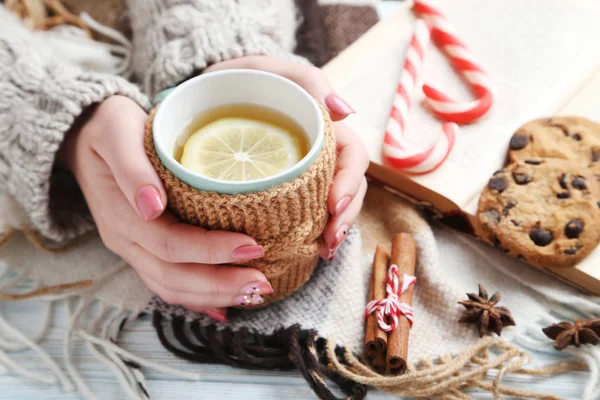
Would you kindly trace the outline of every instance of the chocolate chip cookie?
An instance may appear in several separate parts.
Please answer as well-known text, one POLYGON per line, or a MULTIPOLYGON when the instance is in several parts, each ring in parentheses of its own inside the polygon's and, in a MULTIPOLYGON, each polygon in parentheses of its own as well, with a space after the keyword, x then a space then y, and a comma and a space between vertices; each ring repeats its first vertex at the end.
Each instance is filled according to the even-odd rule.
POLYGON ((555 158, 571 160, 579 162, 584 166, 592 168, 593 173, 600 175, 600 124, 591 121, 580 117, 554 117, 534 120, 520 127, 510 140, 509 147, 509 158, 511 162, 535 158, 555 158))
POLYGON ((592 172, 575 161, 547 158, 535 158, 513 163, 494 174, 489 181, 480 198, 478 210, 478 219, 487 236, 486 240, 514 257, 523 259, 532 264, 543 267, 573 266, 582 259, 595 248, 600 237, 600 187, 592 172))

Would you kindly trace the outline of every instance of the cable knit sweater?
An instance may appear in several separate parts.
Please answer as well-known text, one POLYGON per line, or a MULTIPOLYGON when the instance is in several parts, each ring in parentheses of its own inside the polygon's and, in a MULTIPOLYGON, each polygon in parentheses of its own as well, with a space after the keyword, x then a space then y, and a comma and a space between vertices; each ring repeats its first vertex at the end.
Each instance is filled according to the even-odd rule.
POLYGON ((54 170, 55 156, 67 132, 85 108, 115 94, 128 96, 146 109, 150 106, 148 99, 162 90, 177 84, 198 73, 211 64, 233 58, 251 55, 271 55, 290 58, 294 43, 296 16, 293 0, 260 0, 248 1, 226 0, 127 0, 133 33, 133 70, 137 85, 117 76, 88 72, 57 57, 44 43, 44 35, 34 35, 0 5, 0 192, 11 195, 20 203, 32 226, 48 238, 59 241, 71 238, 93 228, 93 224, 82 203, 72 177, 54 170))

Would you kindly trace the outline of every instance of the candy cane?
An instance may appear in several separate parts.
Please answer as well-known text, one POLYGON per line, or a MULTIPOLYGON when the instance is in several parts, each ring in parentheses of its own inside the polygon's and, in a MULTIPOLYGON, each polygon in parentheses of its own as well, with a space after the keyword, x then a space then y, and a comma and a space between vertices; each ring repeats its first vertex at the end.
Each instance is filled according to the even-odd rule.
POLYGON ((412 104, 412 98, 419 82, 423 67, 423 61, 425 50, 430 40, 430 29, 424 20, 419 19, 416 24, 414 34, 410 42, 400 81, 398 85, 384 139, 383 154, 385 161, 392 167, 414 174, 423 174, 433 171, 445 161, 454 145, 458 131, 457 125, 453 123, 447 123, 442 126, 443 133, 433 146, 425 150, 416 147, 406 141, 405 132, 407 116, 412 104))
POLYGON ((416 283, 416 278, 410 275, 404 274, 401 286, 399 280, 399 271, 397 265, 392 264, 388 270, 386 285, 386 291, 387 295, 385 299, 374 300, 368 303, 365 310, 365 318, 372 313, 376 311, 378 324, 383 331, 390 332, 395 330, 398 325, 400 316, 405 316, 409 322, 411 328, 414 320, 414 313, 412 308, 409 304, 400 302, 399 297, 411 286, 416 283))
POLYGON ((459 130, 458 126, 454 123, 446 123, 442 125, 442 133, 433 146, 425 151, 405 142, 402 147, 397 147, 385 144, 384 147, 384 155, 388 164, 395 168, 414 175, 420 175, 429 173, 438 168, 448 157, 455 143, 459 130))
POLYGON ((431 36, 439 47, 447 54, 456 71, 460 73, 469 84, 477 100, 469 102, 459 102, 455 101, 441 91, 428 85, 423 85, 423 90, 432 111, 440 120, 455 122, 461 124, 469 124, 484 116, 492 106, 493 100, 493 93, 487 74, 477 59, 458 36, 447 19, 440 11, 425 0, 415 0, 413 10, 418 16, 427 20, 432 26, 431 36))

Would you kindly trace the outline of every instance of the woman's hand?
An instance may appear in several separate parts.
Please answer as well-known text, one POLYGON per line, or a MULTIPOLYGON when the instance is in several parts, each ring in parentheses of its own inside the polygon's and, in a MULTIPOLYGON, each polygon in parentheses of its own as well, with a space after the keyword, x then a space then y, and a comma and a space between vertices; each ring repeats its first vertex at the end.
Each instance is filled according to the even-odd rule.
POLYGON ((143 146, 144 130, 147 115, 135 102, 123 96, 112 96, 90 112, 89 116, 70 132, 59 154, 58 163, 73 172, 83 192, 104 244, 134 267, 141 278, 150 289, 168 303, 182 305, 194 311, 204 312, 216 319, 225 320, 225 307, 239 305, 250 290, 253 303, 258 304, 262 300, 254 288, 267 295, 273 291, 264 275, 255 269, 217 265, 219 264, 259 258, 264 255, 263 249, 251 238, 243 234, 221 231, 207 231, 198 227, 179 223, 173 214, 165 210, 167 199, 162 183, 147 157, 143 146))
MULTIPOLYGON (((336 132, 338 156, 336 172, 328 202, 331 217, 324 232, 325 244, 321 251, 321 256, 326 259, 332 258, 338 247, 344 239, 359 214, 367 188, 365 174, 369 161, 365 147, 353 131, 341 122, 334 122, 336 132)), ((240 68, 261 70, 281 75, 297 83, 328 108, 333 121, 341 121, 354 111, 346 102, 334 93, 324 73, 316 67, 288 62, 277 58, 264 56, 254 56, 230 60, 215 64, 205 70, 205 73, 218 70, 240 68)))

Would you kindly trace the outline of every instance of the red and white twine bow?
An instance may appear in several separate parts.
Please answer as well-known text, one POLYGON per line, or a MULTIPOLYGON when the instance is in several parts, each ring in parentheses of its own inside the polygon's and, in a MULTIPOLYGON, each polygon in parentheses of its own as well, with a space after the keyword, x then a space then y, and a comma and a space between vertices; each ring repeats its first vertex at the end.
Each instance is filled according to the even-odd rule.
POLYGON ((398 265, 392 264, 388 271, 386 286, 387 298, 376 300, 372 300, 367 304, 365 312, 365 318, 377 311, 377 320, 379 325, 384 331, 389 332, 395 330, 398 325, 400 316, 405 316, 409 322, 411 328, 414 320, 414 315, 412 307, 408 304, 399 301, 399 297, 411 286, 416 283, 416 277, 404 273, 401 286, 400 283, 398 265))

